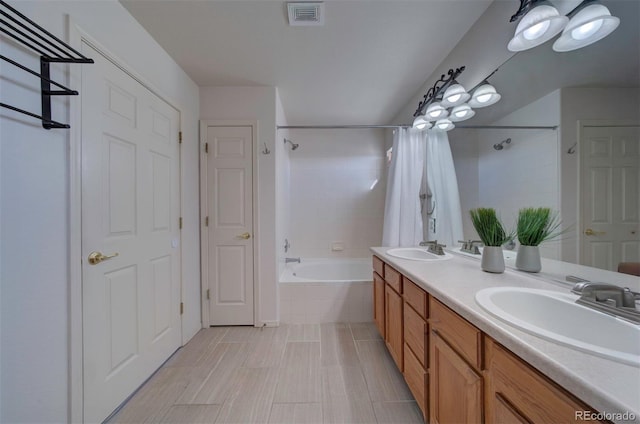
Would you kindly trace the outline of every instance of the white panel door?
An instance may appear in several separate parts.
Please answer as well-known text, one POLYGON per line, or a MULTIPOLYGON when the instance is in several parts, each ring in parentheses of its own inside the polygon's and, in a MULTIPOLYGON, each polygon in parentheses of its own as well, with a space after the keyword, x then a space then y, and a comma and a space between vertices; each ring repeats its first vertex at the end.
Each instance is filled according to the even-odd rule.
POLYGON ((640 262, 640 128, 631 126, 611 127, 585 126, 581 132, 581 208, 582 214, 580 264, 616 271, 619 262, 640 262))
POLYGON ((84 422, 101 422, 157 369, 181 344, 180 302, 179 209, 179 177, 178 112, 156 96, 91 47, 83 43, 83 53, 95 60, 96 64, 82 68, 82 273, 84 422), (100 253, 112 257, 90 261, 100 253))
POLYGON ((232 127, 228 126, 206 126, 205 140, 207 144, 206 187, 207 216, 208 214, 206 272, 209 297, 209 325, 254 325, 253 236, 253 135, 251 126, 232 127))

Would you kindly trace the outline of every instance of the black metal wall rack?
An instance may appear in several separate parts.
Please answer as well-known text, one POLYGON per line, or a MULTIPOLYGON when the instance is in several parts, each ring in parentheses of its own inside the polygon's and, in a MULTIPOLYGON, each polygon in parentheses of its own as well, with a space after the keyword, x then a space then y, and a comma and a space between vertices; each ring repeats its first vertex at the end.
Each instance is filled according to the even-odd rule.
POLYGON ((9 5, 4 0, 0 0, 0 32, 40 55, 40 73, 36 72, 21 64, 1 54, 0 59, 40 79, 41 83, 42 115, 40 115, 0 102, 0 106, 41 120, 43 128, 47 129, 58 128, 70 128, 69 125, 52 120, 51 103, 51 96, 68 95, 78 95, 78 92, 50 79, 50 63, 75 63, 79 64, 94 63, 92 59, 88 58, 61 40, 9 5), (52 89, 52 85, 60 89, 58 90, 52 89))

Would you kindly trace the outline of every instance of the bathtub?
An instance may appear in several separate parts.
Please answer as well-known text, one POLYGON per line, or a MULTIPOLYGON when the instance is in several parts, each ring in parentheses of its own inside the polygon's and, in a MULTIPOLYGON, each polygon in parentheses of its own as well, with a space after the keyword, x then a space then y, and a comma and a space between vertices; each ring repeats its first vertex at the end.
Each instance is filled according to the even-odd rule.
POLYGON ((280 321, 284 323, 301 324, 311 324, 331 322, 369 322, 373 320, 373 311, 372 264, 370 258, 339 259, 327 258, 301 258, 301 263, 288 263, 281 275, 279 287, 280 309, 280 321))

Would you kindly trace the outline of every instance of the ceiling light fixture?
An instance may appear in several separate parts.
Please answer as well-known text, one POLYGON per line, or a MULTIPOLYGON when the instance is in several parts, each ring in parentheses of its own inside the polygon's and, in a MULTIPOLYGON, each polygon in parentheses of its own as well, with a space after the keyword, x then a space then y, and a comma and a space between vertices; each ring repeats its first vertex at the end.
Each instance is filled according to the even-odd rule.
POLYGON ((608 8, 596 1, 585 1, 580 6, 570 13, 571 18, 562 34, 553 45, 553 50, 557 52, 565 52, 575 50, 597 42, 611 33, 619 26, 620 18, 612 16, 608 8))
POLYGON ((471 100, 468 103, 468 105, 474 108, 480 108, 489 106, 494 104, 500 100, 501 96, 496 90, 495 87, 489 84, 486 80, 474 90, 471 100))
POLYGON ((507 46, 510 51, 514 52, 523 51, 534 47, 544 43, 552 38, 561 32, 569 20, 566 16, 560 15, 557 9, 545 0, 521 0, 521 6, 518 12, 511 19, 512 22, 517 19, 524 13, 526 13, 517 26, 514 37, 510 41, 507 46))
POLYGON ((442 105, 446 107, 456 106, 465 103, 471 96, 466 92, 465 88, 454 80, 450 86, 446 90, 443 96, 442 105))
POLYGON ((440 119, 435 123, 434 128, 435 129, 443 131, 449 131, 455 128, 455 126, 450 119, 440 119))
POLYGON ((415 118, 412 127, 421 130, 426 129, 430 129, 432 125, 432 123, 427 120, 425 116, 422 115, 415 118))
POLYGON ((427 119, 431 120, 435 120, 445 118, 448 116, 448 112, 446 108, 439 102, 434 102, 429 105, 425 115, 427 119))
POLYGON ((453 108, 450 114, 449 119, 454 122, 463 121, 469 119, 475 115, 475 111, 467 104, 463 104, 457 106, 453 108))
MULTIPOLYGON (((428 120, 434 120, 446 117, 448 113, 443 105, 439 103, 447 95, 448 89, 457 85, 461 87, 463 92, 466 93, 463 87, 456 82, 456 78, 465 70, 465 66, 455 69, 450 69, 446 75, 442 74, 440 78, 427 92, 424 96, 413 115, 415 117, 422 115, 426 115, 428 120), (432 106, 432 105, 436 104, 445 111, 444 113, 440 112, 436 113, 432 106), (425 113, 425 108, 428 111, 425 113)), ((448 96, 460 94, 463 97, 461 92, 450 92, 448 96)), ((458 97, 451 99, 459 101, 458 97)), ((462 104, 464 101, 460 101, 462 104)))

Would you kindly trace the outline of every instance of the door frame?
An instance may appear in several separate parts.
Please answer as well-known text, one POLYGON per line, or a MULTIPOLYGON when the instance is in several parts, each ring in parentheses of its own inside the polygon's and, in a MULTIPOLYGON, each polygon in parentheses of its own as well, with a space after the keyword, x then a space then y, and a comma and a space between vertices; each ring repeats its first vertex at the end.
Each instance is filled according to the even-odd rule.
MULTIPOLYGON (((82 137, 81 126, 82 118, 81 101, 71 98, 69 109, 69 122, 71 127, 69 131, 69 179, 68 186, 69 228, 68 265, 69 269, 68 310, 68 332, 69 336, 68 353, 68 401, 69 421, 73 423, 84 423, 83 342, 82 253, 82 160, 81 151, 82 137)), ((76 50, 80 50, 84 41, 145 88, 175 109, 178 113, 178 131, 182 131, 183 113, 177 102, 171 99, 123 60, 108 49, 67 14, 66 24, 68 31, 69 44, 76 50)), ((179 216, 183 215, 182 164, 182 149, 178 148, 178 161, 179 166, 178 179, 178 188, 179 216)), ((184 281, 182 261, 182 234, 180 230, 178 255, 180 282, 180 297, 184 299, 184 281)), ((69 86, 77 86, 82 82, 81 66, 69 67, 69 86)), ((181 345, 184 345, 183 317, 181 314, 180 319, 181 345)))
POLYGON ((583 149, 582 138, 586 128, 593 127, 636 127, 640 126, 640 121, 631 119, 597 119, 591 120, 588 119, 584 120, 577 120, 577 131, 576 135, 577 151, 577 185, 576 226, 577 260, 579 265, 583 263, 585 253, 583 247, 583 241, 584 235, 582 229, 584 219, 582 209, 583 192, 582 179, 583 168, 584 164, 582 160, 583 149))
POLYGON ((205 151, 205 144, 207 140, 207 127, 211 126, 226 127, 252 127, 252 168, 253 172, 252 183, 252 210, 253 242, 252 246, 253 254, 253 270, 252 274, 253 282, 253 325, 256 327, 260 326, 259 313, 260 298, 258 266, 259 262, 259 240, 260 236, 258 214, 258 120, 200 120, 199 130, 200 138, 199 148, 200 154, 200 213, 201 243, 200 247, 201 255, 201 301, 202 327, 207 329, 210 325, 209 300, 206 295, 208 288, 208 273, 209 235, 208 228, 203 221, 208 214, 207 167, 207 155, 205 151))

